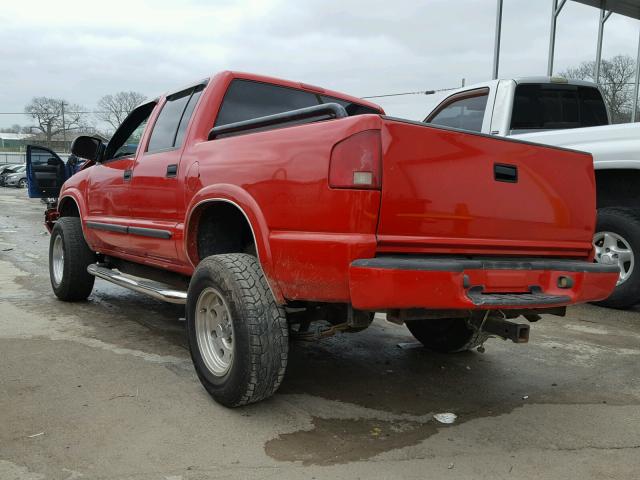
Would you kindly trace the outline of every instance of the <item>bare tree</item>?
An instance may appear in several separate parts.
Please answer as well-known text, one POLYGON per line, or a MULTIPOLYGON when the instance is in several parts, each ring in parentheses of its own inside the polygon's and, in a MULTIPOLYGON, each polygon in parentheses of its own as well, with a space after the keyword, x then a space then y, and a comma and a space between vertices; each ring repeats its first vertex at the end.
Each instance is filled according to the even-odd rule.
POLYGON ((45 140, 50 143, 55 137, 61 134, 65 136, 70 132, 86 126, 82 107, 76 104, 70 104, 64 100, 47 97, 35 97, 25 108, 25 112, 35 119, 36 123, 32 128, 40 131, 43 135, 45 140))
MULTIPOLYGON (((633 92, 631 85, 634 79, 635 71, 635 62, 633 58, 627 55, 618 55, 610 59, 601 61, 599 84, 611 115, 613 123, 620 123, 629 122, 632 108, 633 92)), ((582 62, 578 67, 568 69, 560 74, 567 78, 595 81, 594 76, 595 61, 582 62)))
POLYGON ((117 93, 103 96, 98 102, 98 108, 100 112, 96 114, 97 118, 109 124, 116 130, 130 112, 137 106, 147 98, 139 92, 131 91, 122 91, 117 93))

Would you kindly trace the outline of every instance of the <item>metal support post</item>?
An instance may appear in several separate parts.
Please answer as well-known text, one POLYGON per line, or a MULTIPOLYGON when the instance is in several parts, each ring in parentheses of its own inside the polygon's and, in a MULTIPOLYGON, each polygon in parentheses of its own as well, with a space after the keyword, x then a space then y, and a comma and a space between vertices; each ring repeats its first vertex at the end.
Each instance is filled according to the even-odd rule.
POLYGON ((552 77, 553 73, 554 53, 555 49, 556 27, 558 15, 559 15, 567 0, 561 0, 559 4, 557 0, 552 0, 551 22, 550 31, 549 47, 548 60, 547 75, 552 77))
POLYGON ((611 15, 611 11, 607 12, 605 9, 605 0, 602 0, 601 3, 600 15, 598 33, 597 47, 596 58, 594 69, 594 79, 597 84, 599 81, 601 65, 602 44, 603 40, 603 32, 605 23, 611 15))
POLYGON ((631 122, 636 122, 636 114, 638 106, 638 99, 640 79, 640 34, 639 32, 638 48, 637 52, 636 65, 636 69, 634 85, 634 91, 632 111, 631 118, 631 122))
POLYGON ((492 79, 498 79, 499 62, 500 48, 501 32, 502 14, 503 0, 497 0, 496 20, 495 31, 494 55, 493 62, 493 66, 492 79))

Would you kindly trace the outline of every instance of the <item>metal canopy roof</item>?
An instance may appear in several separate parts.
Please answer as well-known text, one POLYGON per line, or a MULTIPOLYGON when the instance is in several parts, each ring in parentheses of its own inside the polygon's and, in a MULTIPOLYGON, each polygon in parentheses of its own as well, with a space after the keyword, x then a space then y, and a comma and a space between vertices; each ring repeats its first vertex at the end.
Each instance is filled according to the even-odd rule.
POLYGON ((593 7, 605 10, 635 19, 640 19, 640 0, 572 0, 575 2, 584 4, 593 7))
MULTIPOLYGON (((614 13, 634 19, 640 20, 640 0, 573 0, 574 2, 597 8, 600 12, 598 23, 598 34, 594 73, 594 82, 599 83, 604 26, 608 18, 614 13)), ((558 16, 568 0, 550 0, 551 10, 550 35, 547 74, 550 78, 553 74, 553 70, 556 30, 556 25, 558 16)), ((495 36, 493 67, 493 80, 498 78, 503 0, 497 0, 495 36)), ((633 105, 630 121, 635 122, 638 109, 638 95, 640 91, 640 38, 639 36, 636 64, 636 71, 634 84, 633 105)))

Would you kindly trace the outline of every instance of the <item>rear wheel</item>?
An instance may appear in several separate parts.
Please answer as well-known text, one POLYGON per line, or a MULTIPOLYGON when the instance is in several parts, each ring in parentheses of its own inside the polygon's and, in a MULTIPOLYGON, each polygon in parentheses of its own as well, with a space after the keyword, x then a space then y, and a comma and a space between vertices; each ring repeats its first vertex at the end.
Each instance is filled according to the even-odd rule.
POLYGON ((485 333, 480 333, 469 325, 467 319, 463 318, 446 318, 442 319, 414 320, 406 322, 406 326, 414 337, 424 345, 428 349, 443 353, 451 353, 469 350, 481 345, 486 341, 489 335, 485 333))
POLYGON ((25 179, 20 179, 20 180, 17 185, 17 188, 25 188, 27 185, 27 180, 25 179))
POLYGON ((619 266, 620 274, 615 291, 606 299, 595 303, 602 306, 617 308, 628 308, 636 304, 640 299, 640 267, 634 263, 636 258, 640 258, 637 254, 640 250, 640 215, 631 209, 621 208, 603 208, 598 211, 597 226, 593 241, 595 252, 595 262, 619 266))
POLYGON ((66 301, 74 301, 85 300, 90 294, 94 285, 95 277, 87 272, 88 265, 95 262, 95 254, 88 247, 83 235, 80 217, 61 217, 54 226, 50 240, 49 257, 50 280, 55 295, 60 299, 66 301))
POLYGON ((223 254, 206 257, 198 266, 190 282, 187 300, 187 326, 190 351, 198 377, 205 388, 216 401, 228 407, 235 407, 259 401, 273 395, 279 386, 285 373, 288 355, 288 328, 284 311, 275 301, 257 259, 249 254, 223 254))

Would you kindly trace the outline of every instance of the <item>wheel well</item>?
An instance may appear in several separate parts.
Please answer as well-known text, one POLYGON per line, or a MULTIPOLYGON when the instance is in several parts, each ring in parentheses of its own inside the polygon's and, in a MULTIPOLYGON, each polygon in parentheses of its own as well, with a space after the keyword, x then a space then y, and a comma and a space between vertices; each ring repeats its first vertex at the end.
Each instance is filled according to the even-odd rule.
POLYGON ((188 251, 191 259, 195 265, 202 259, 211 255, 227 253, 248 253, 256 255, 256 247, 251 227, 243 212, 233 204, 222 201, 212 201, 201 206, 193 213, 189 225, 189 234, 188 251))
POLYGON ((58 210, 60 214, 60 217, 80 217, 80 213, 77 205, 75 201, 67 197, 67 198, 62 199, 59 205, 58 210))
POLYGON ((637 193, 640 188, 640 170, 634 169, 613 169, 609 170, 595 170, 597 197, 597 208, 612 207, 625 207, 640 208, 640 199, 637 193))

